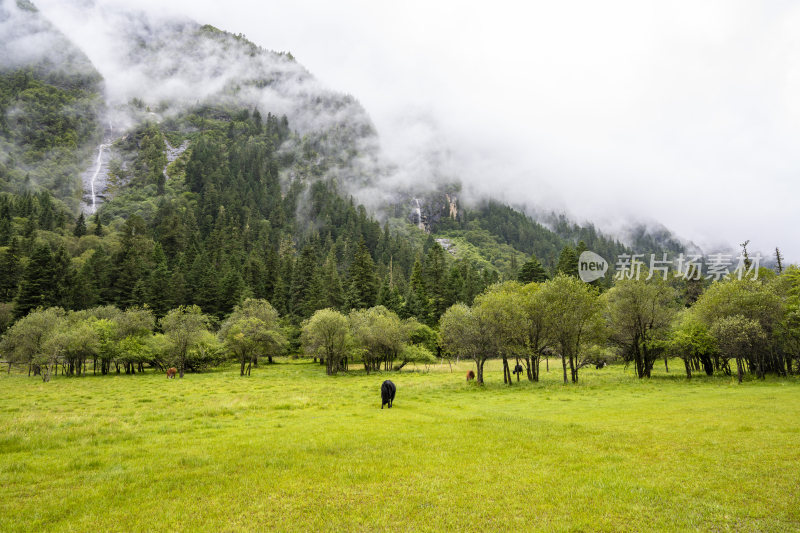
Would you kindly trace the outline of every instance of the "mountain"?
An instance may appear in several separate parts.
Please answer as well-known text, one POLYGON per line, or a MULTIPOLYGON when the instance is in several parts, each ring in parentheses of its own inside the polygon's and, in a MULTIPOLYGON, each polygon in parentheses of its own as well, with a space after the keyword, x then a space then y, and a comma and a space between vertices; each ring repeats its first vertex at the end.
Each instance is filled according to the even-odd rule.
MULTIPOLYGON (((501 279, 515 279, 521 265, 535 255, 553 274, 566 248, 591 249, 610 259, 631 249, 588 224, 579 225, 561 216, 536 216, 488 198, 466 198, 456 177, 418 176, 418 184, 392 181, 397 165, 382 154, 379 139, 366 111, 353 97, 327 89, 289 54, 264 50, 242 36, 183 19, 153 19, 136 11, 101 9, 104 31, 95 48, 81 48, 54 28, 29 2, 0 3, 0 89, 0 241, 0 267, 8 280, 0 291, 0 302, 12 302, 17 317, 38 304, 82 308, 97 305, 150 305, 159 313, 188 302, 222 318, 242 296, 265 297, 295 323, 322 307, 352 308, 379 303, 432 325, 451 303, 471 300, 487 285, 501 279)), ((684 245, 664 230, 633 233, 638 252, 684 251, 684 245)))
POLYGON ((102 79, 84 54, 42 17, 30 3, 0 4, 0 141, 0 190, 17 192, 32 188, 45 188, 75 208, 80 194, 80 183, 76 178, 94 150, 99 138, 99 122, 104 105, 102 94, 102 79))

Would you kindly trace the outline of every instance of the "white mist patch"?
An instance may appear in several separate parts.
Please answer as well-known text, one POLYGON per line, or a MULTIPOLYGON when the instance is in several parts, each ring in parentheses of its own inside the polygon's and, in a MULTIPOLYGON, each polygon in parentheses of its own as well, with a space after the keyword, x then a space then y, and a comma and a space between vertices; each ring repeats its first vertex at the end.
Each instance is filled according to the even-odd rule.
MULTIPOLYGON (((347 187, 360 201, 373 206, 399 185, 420 195, 439 179, 463 181, 463 202, 480 194, 549 211, 568 211, 574 219, 599 222, 610 211, 623 234, 629 220, 653 218, 706 249, 751 239, 754 248, 768 251, 779 245, 789 261, 800 261, 800 240, 796 238, 800 128, 800 5, 789 2, 635 2, 501 3, 490 9, 468 8, 453 0, 431 3, 414 0, 400 10, 362 1, 266 3, 256 1, 146 0, 135 3, 148 17, 112 16, 132 9, 126 0, 36 0, 43 13, 86 51, 107 79, 109 90, 124 99, 128 92, 147 92, 155 102, 163 98, 201 98, 207 90, 219 90, 230 73, 248 75, 247 62, 205 56, 204 46, 186 56, 179 40, 164 39, 173 56, 161 54, 151 62, 147 18, 188 17, 235 32, 244 32, 258 45, 293 52, 328 85, 357 94, 373 115, 389 160, 396 166, 368 185, 347 187), (134 35, 144 44, 140 54, 129 57, 114 44, 118 35, 134 35), (169 82, 157 82, 166 73, 169 82)), ((246 85, 238 94, 254 94, 262 112, 286 110, 294 129, 338 122, 334 113, 302 108, 318 95, 312 78, 290 75, 297 65, 287 64, 290 91, 264 92, 246 85), (293 98, 307 94, 304 104, 293 98)), ((361 156, 336 172, 356 184, 376 167, 365 149, 361 156)), ((36 50, 20 42, 19 50, 36 50)), ((353 111, 342 107, 340 117, 353 111)))

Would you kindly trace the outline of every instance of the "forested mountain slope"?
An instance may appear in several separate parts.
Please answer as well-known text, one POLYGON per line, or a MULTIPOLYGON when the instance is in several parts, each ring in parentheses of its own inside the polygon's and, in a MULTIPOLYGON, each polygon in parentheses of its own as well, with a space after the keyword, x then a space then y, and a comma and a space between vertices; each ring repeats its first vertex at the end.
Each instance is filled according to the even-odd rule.
POLYGON ((149 305, 159 316, 177 305, 196 304, 221 319, 245 296, 268 299, 293 324, 328 306, 345 310, 379 304, 432 325, 453 302, 469 302, 488 285, 500 279, 515 279, 534 254, 549 274, 575 268, 576 252, 589 248, 611 259, 627 248, 598 231, 563 220, 548 226, 513 208, 485 198, 461 202, 457 177, 416 196, 407 186, 384 190, 381 202, 369 209, 359 204, 360 192, 391 181, 391 165, 382 159, 377 135, 367 114, 354 98, 325 89, 289 54, 264 50, 240 36, 184 20, 155 23, 143 15, 109 16, 109 25, 119 44, 110 52, 126 83, 102 76, 84 55, 25 2, 0 5, 3 56, 0 78, 0 241, 0 309, 6 323, 36 307, 57 305, 73 309, 112 304, 122 307, 149 305), (82 209, 78 209, 82 175, 97 178, 94 197, 86 190, 82 209))
POLYGON ((38 14, 33 6, 26 2, 13 3, 5 2, 0 5, 0 129, 0 191, 21 192, 38 188, 47 190, 74 209, 81 194, 79 175, 99 139, 99 122, 103 106, 101 76, 91 65, 86 56, 38 14))

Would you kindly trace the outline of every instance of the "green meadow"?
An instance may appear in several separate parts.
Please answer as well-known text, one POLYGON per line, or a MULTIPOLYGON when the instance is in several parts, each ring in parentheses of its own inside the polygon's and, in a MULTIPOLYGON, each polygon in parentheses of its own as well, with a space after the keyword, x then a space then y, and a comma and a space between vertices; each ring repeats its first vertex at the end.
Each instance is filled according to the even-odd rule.
POLYGON ((503 384, 499 363, 487 363, 486 387, 464 383, 468 364, 368 375, 359 370, 330 378, 318 364, 283 359, 254 369, 251 377, 240 378, 237 366, 169 381, 160 373, 69 378, 57 376, 49 384, 20 373, 0 374, 0 531, 378 531, 382 530, 623 531, 663 530, 800 531, 800 379, 750 380, 738 386, 733 378, 686 378, 661 371, 650 380, 636 380, 630 368, 583 369, 579 385, 561 385, 560 367, 552 362, 541 383, 503 384), (379 386, 388 377, 398 385, 394 409, 380 409, 379 386))

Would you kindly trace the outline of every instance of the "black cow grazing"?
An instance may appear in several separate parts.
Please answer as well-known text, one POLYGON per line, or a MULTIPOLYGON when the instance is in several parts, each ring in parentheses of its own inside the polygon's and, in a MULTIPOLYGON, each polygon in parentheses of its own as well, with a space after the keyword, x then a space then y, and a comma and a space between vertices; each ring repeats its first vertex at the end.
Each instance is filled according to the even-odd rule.
POLYGON ((392 407, 393 400, 394 400, 396 391, 396 387, 392 381, 387 380, 382 383, 381 388, 382 405, 381 408, 382 410, 388 403, 388 409, 392 407))
POLYGON ((601 369, 607 366, 607 362, 603 361, 596 364, 595 367, 597 369, 601 369))
POLYGON ((514 369, 513 373, 517 374, 521 374, 524 371, 522 365, 518 364, 517 364, 514 369))

